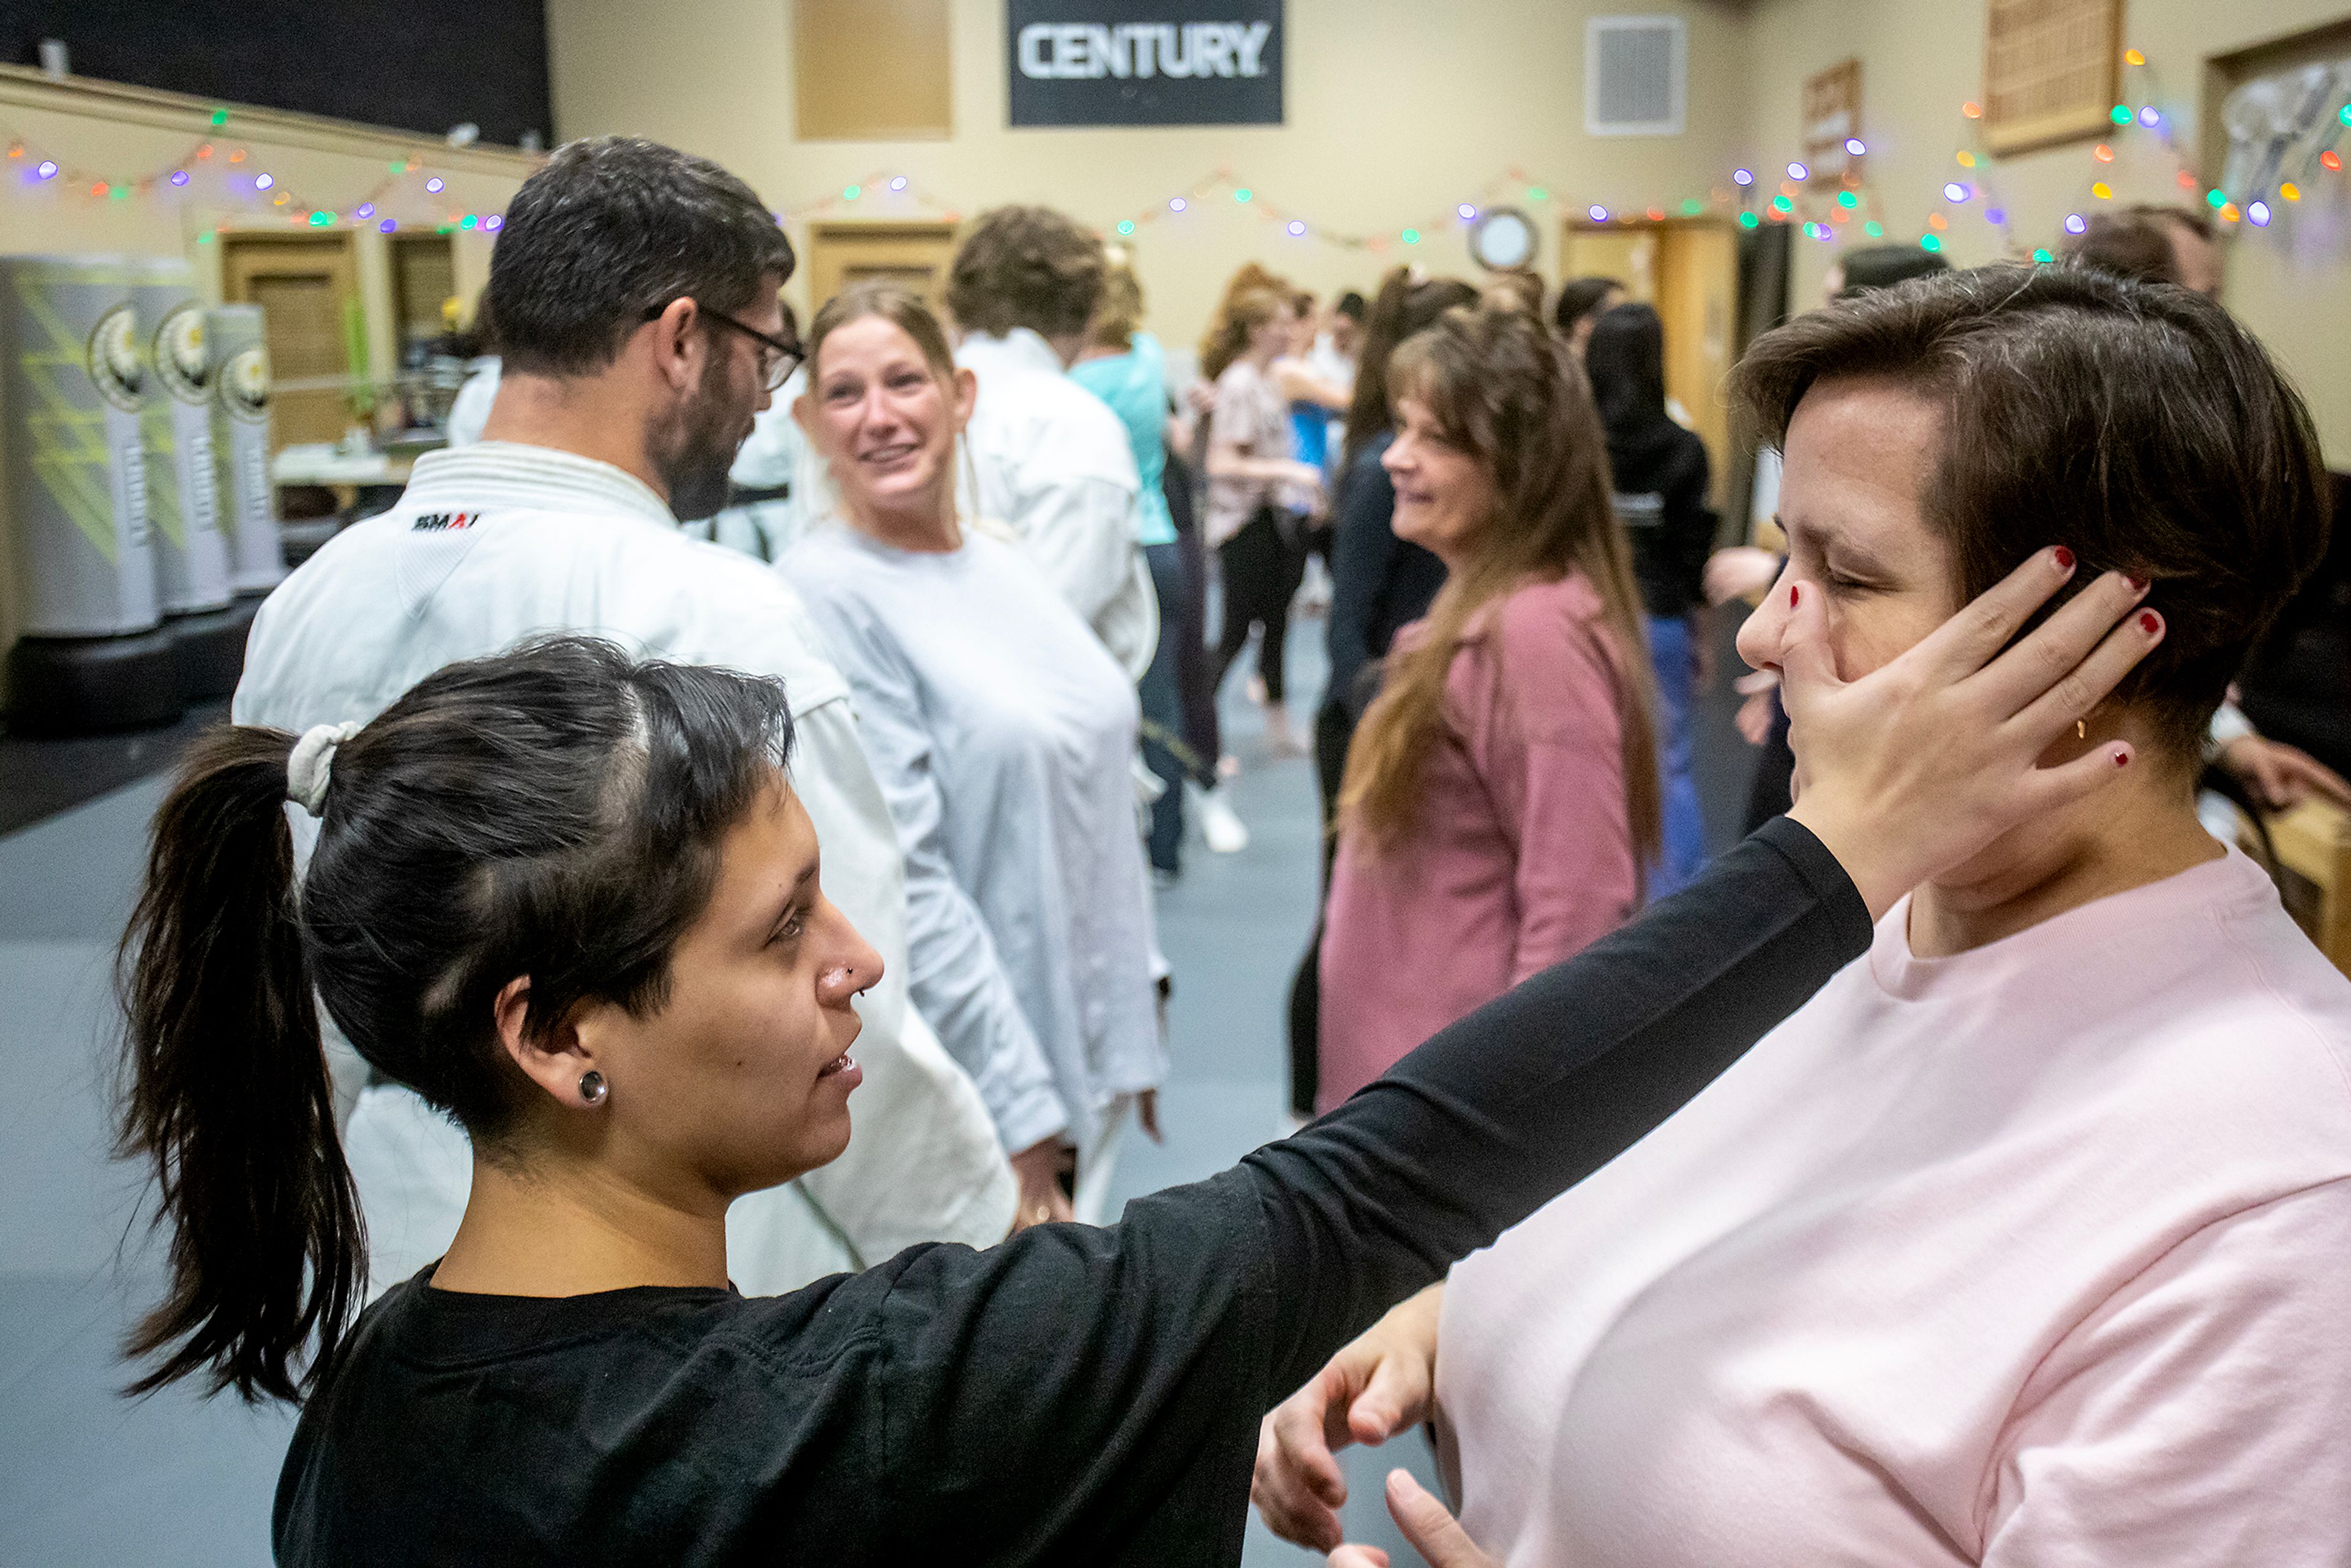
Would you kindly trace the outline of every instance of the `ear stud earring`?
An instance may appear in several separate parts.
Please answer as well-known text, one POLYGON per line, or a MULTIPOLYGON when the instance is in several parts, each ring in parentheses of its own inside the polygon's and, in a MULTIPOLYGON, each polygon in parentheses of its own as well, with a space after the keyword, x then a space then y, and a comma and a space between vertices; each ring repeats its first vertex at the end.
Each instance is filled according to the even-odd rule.
POLYGON ((591 1070, 582 1075, 578 1084, 582 1103, 590 1106, 600 1105, 608 1097, 609 1086, 602 1074, 599 1071, 591 1070))

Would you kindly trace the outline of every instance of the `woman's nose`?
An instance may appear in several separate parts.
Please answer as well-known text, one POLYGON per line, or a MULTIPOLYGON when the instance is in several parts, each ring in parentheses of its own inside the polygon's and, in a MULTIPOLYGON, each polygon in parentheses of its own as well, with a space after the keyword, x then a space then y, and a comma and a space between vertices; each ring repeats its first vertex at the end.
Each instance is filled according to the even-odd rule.
POLYGON ((1778 666, 1790 601, 1786 589, 1791 580, 1791 567, 1783 560, 1781 574, 1760 605, 1743 622, 1737 635, 1736 646, 1740 658, 1753 669, 1778 666))
POLYGON ((878 983, 885 968, 880 956, 840 911, 827 901, 824 909, 836 928, 836 949, 819 970, 819 1002, 829 1007, 846 1007, 858 995, 878 983))

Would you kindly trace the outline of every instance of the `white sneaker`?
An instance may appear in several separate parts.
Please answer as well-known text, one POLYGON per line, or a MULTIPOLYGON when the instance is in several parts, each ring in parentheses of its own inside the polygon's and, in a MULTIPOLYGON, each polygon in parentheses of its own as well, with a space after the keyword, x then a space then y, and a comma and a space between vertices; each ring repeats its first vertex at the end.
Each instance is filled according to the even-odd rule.
POLYGON ((1206 845, 1214 852, 1224 854, 1235 853, 1246 849, 1249 841, 1249 831, 1219 792, 1200 792, 1196 790, 1192 799, 1206 845))

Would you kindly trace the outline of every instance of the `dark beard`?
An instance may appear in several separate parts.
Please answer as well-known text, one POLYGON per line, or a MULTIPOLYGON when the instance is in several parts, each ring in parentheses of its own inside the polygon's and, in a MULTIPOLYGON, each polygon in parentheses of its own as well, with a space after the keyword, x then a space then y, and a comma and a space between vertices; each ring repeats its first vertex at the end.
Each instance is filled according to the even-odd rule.
POLYGON ((695 396, 680 409, 656 466, 667 487, 672 514, 683 523, 709 517, 726 505, 729 491, 728 473, 740 443, 735 435, 737 415, 727 392, 725 357, 715 355, 695 396))

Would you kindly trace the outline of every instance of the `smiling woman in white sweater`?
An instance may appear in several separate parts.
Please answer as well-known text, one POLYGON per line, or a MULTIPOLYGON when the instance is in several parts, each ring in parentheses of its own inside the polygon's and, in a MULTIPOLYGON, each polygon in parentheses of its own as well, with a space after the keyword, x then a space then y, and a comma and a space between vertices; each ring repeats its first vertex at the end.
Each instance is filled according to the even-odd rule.
MULTIPOLYGON (((779 561, 825 634, 857 701, 862 737, 895 819, 909 866, 911 987, 951 1051, 995 1050, 1007 1035, 1046 1070, 1041 1092, 1000 1100, 999 1125, 1023 1182, 1023 1218, 1101 1218, 1117 1134, 1132 1108, 1155 1131, 1155 1092, 1165 1068, 1152 973, 1149 895, 1135 822, 1132 768, 1139 720, 1135 688, 1102 643, 1018 548, 967 526, 956 509, 955 453, 977 391, 974 371, 954 366, 937 322, 919 298, 902 287, 855 287, 827 305, 813 325, 801 421, 830 474, 839 516, 816 527, 779 561), (1073 1193, 1056 1190, 1053 1176, 1074 1161, 1073 1193)), ((985 1092, 1002 1077, 968 1061, 985 1092)))
MULTIPOLYGON (((1257 1494, 1276 1529, 1318 1546, 1335 1545, 1338 1487, 1322 1421, 1371 1439, 1441 1405, 1469 1535, 1510 1564, 2311 1564, 2351 1562, 2351 986, 2301 936, 2262 872, 2202 832, 2192 806, 2201 732, 2240 661, 2323 550, 2327 520, 2318 449, 2304 406, 2253 341, 2201 298, 2074 274, 1994 269, 1917 281, 1802 319, 1758 342, 1738 387, 1786 461, 1779 517, 1792 543, 1789 582, 1825 593, 1841 674, 1877 668, 1952 615, 1981 582, 2053 544, 2151 584, 2141 617, 2164 642, 2114 698, 2088 708, 2063 753, 2129 739, 2151 765, 2090 806, 2029 821, 1886 913, 1870 948, 1680 1114, 1375 1328, 1268 1419, 1257 1494)), ((1743 656, 1774 668, 1786 622, 1784 589, 1741 632, 1743 656)))

